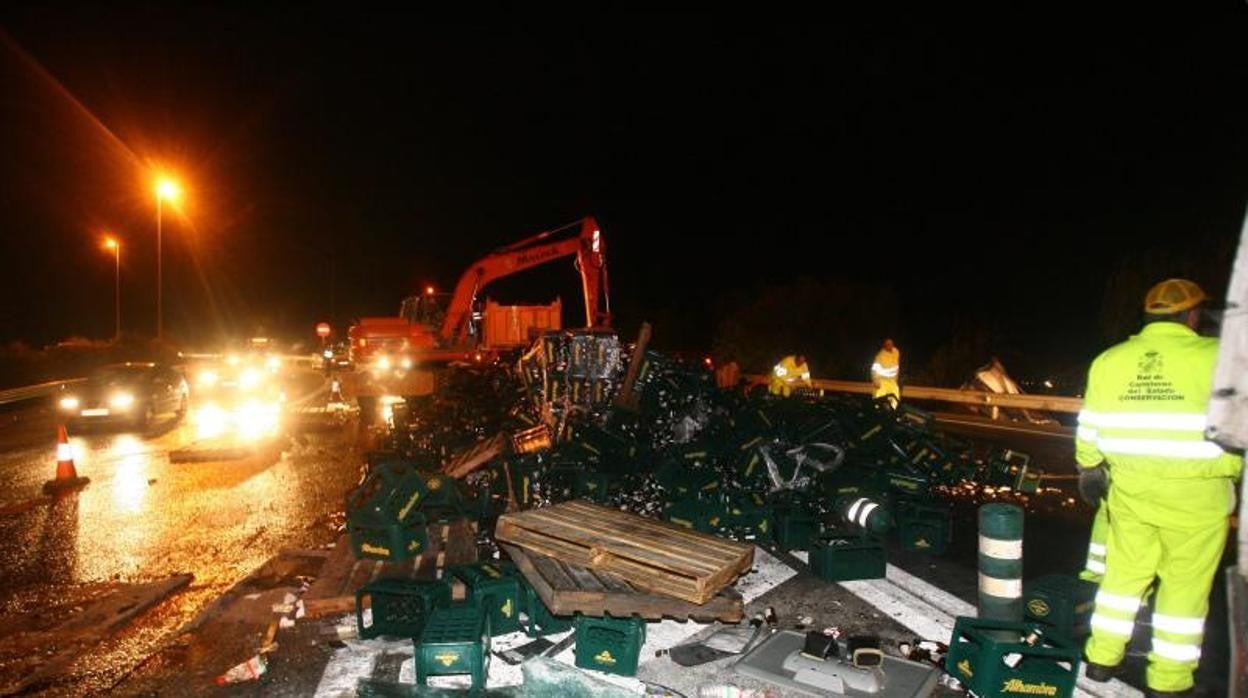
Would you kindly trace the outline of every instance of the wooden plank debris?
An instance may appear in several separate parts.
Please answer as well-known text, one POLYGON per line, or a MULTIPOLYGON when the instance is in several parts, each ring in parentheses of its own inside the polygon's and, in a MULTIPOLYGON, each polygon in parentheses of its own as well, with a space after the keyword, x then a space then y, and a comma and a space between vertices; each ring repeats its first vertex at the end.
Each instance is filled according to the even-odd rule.
POLYGON ((676 525, 581 501, 572 501, 545 508, 505 514, 499 518, 495 532, 496 539, 540 555, 555 558, 575 566, 611 573, 646 591, 675 597, 698 604, 706 603, 753 565, 754 546, 699 533, 676 525))
POLYGON ((318 576, 302 597, 305 615, 311 618, 354 611, 355 607, 355 595, 358 588, 374 580, 383 578, 434 579, 441 566, 467 564, 477 561, 475 524, 465 519, 431 525, 428 548, 423 554, 405 562, 390 562, 355 558, 347 534, 340 537, 318 576))
POLYGON ((648 620, 667 618, 682 621, 691 619, 702 623, 717 620, 730 623, 739 622, 744 617, 742 596, 733 587, 725 588, 706 603, 701 605, 672 597, 650 593, 613 574, 595 571, 569 564, 564 561, 531 553, 517 547, 505 544, 501 546, 537 593, 552 614, 562 616, 578 613, 593 616, 611 615, 622 618, 634 614, 648 620))

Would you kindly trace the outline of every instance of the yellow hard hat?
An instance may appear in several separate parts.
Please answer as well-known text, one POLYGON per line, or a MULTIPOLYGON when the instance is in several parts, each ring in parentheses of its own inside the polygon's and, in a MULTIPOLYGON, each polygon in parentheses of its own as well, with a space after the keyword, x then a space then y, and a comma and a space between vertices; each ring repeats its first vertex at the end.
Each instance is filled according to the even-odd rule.
POLYGON ((1144 309, 1146 313, 1162 315, 1181 312, 1195 307, 1207 299, 1205 292, 1194 282, 1184 279, 1173 278, 1163 281, 1152 287, 1145 296, 1144 309))

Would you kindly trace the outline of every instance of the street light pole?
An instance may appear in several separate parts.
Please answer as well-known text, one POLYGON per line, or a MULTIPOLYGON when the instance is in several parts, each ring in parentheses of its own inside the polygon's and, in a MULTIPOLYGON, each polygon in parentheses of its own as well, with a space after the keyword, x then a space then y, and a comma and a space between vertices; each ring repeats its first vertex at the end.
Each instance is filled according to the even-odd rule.
POLYGON ((167 199, 173 201, 179 196, 180 189, 177 183, 170 179, 160 179, 156 184, 155 191, 157 202, 157 259, 156 328, 156 336, 159 341, 163 335, 163 280, 162 273, 163 257, 162 253, 163 223, 163 201, 167 199))
POLYGON ((158 187, 157 198, 157 266, 156 311, 156 335, 158 342, 162 337, 163 328, 162 287, 162 204, 164 196, 158 187))
POLYGON ((120 253, 121 245, 119 240, 110 237, 106 239, 104 244, 106 248, 110 249, 114 252, 115 262, 115 296, 114 300, 115 312, 115 329, 114 342, 120 341, 121 322, 120 301, 120 253))

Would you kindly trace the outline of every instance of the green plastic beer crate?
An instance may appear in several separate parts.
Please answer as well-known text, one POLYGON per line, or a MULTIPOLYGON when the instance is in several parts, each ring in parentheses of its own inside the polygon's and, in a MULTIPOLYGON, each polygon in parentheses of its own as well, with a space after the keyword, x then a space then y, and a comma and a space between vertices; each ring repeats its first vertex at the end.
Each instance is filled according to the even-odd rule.
POLYGON ((573 485, 573 496, 601 504, 606 502, 610 489, 612 480, 608 474, 603 472, 595 472, 584 471, 576 473, 573 485))
POLYGON ((522 593, 522 583, 518 574, 510 564, 490 563, 476 563, 468 565, 455 566, 447 569, 445 574, 457 578, 465 584, 474 603, 485 607, 488 612, 492 634, 497 635, 513 632, 521 629, 520 615, 527 600, 522 593))
POLYGON ((908 497, 919 497, 926 496, 931 490, 931 475, 917 470, 905 464, 897 466, 884 468, 877 471, 877 479, 876 486, 879 492, 908 497))
POLYGON ((382 578, 369 583, 356 591, 356 604, 357 626, 360 638, 367 639, 382 636, 418 637, 433 608, 450 606, 450 588, 445 582, 401 579, 386 579, 382 578))
POLYGON ((1056 574, 1043 576, 1025 583, 1023 591, 1024 618, 1030 621, 1043 623, 1052 627, 1059 633, 1066 637, 1076 638, 1087 634, 1098 585, 1094 582, 1080 579, 1074 576, 1056 574))
POLYGON ((903 502, 898 505, 898 527, 901 546, 903 550, 941 555, 945 553, 952 540, 952 515, 951 508, 944 504, 915 502, 903 502))
POLYGON ((380 521, 361 516, 351 517, 348 522, 348 530, 353 551, 357 558, 387 561, 405 561, 416 557, 423 553, 428 547, 427 521, 422 513, 411 513, 403 522, 387 521, 380 521))
POLYGON ((664 510, 663 517, 666 521, 704 533, 713 533, 719 529, 724 519, 724 508, 721 502, 713 500, 701 500, 690 497, 671 502, 664 510))
POLYGON ((725 506, 725 519, 721 528, 744 539, 756 539, 760 541, 771 541, 774 535, 774 521, 771 506, 762 496, 756 493, 733 496, 725 506))
POLYGON ((815 541, 809 550, 809 567, 814 574, 822 579, 834 582, 885 578, 887 563, 887 555, 883 543, 877 539, 843 531, 835 531, 815 541))
POLYGON ((398 561, 406 560, 422 553, 427 546, 426 521, 421 512, 427 493, 423 477, 403 461, 389 461, 375 465, 362 484, 348 495, 346 505, 348 529, 356 557, 398 561))
POLYGON ((526 581, 523 585, 523 591, 526 602, 524 608, 525 619, 524 630, 529 637, 535 637, 563 632, 573 628, 574 618, 570 616, 556 616, 551 613, 540 596, 526 581))
POLYGON ((424 505, 427 508, 442 510, 443 515, 449 515, 453 516, 461 512, 463 508, 463 501, 455 479, 440 473, 425 474, 425 485, 426 493, 424 505))
POLYGON ((419 685, 427 685, 428 676, 470 674, 473 689, 484 689, 486 683, 491 642, 489 615, 484 608, 475 604, 460 604, 433 610, 415 644, 415 658, 416 680, 419 685))
POLYGON ((950 643, 944 669, 977 697, 1035 695, 1067 698, 1072 695, 1079 672, 1082 650, 1079 645, 1056 633, 1052 628, 1033 623, 1020 623, 958 616, 950 643), (1043 633, 1033 645, 1022 640, 1037 629, 1043 633), (1003 641, 998 639, 1004 632, 1017 637, 1018 641, 1003 641))
POLYGON ((775 539, 780 548, 787 551, 802 550, 808 550, 816 536, 819 528, 817 519, 808 510, 787 507, 775 509, 775 539))
POLYGON ((599 618, 577 615, 575 620, 576 666, 624 676, 632 676, 636 673, 641 648, 645 641, 646 633, 646 624, 640 617, 634 616, 627 618, 615 618, 609 615, 599 618))

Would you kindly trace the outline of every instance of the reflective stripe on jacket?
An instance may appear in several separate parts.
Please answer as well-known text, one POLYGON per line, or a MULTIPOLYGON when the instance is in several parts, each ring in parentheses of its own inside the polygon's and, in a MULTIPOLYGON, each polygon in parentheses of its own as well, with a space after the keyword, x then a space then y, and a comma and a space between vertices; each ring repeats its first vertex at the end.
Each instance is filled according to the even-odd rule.
POLYGON ((900 351, 895 348, 891 351, 882 349, 878 352, 871 367, 873 378, 878 379, 889 379, 894 380, 898 378, 899 374, 900 351))
POLYGON ((1076 460, 1081 467, 1092 467, 1106 460, 1114 477, 1179 478, 1216 478, 1237 477, 1243 464, 1241 457, 1226 453, 1219 445, 1204 438, 1207 410, 1217 352, 1217 340, 1202 337, 1186 326, 1171 322, 1154 322, 1146 325, 1140 333, 1102 353, 1090 367, 1083 411, 1079 415, 1076 437, 1076 460))

